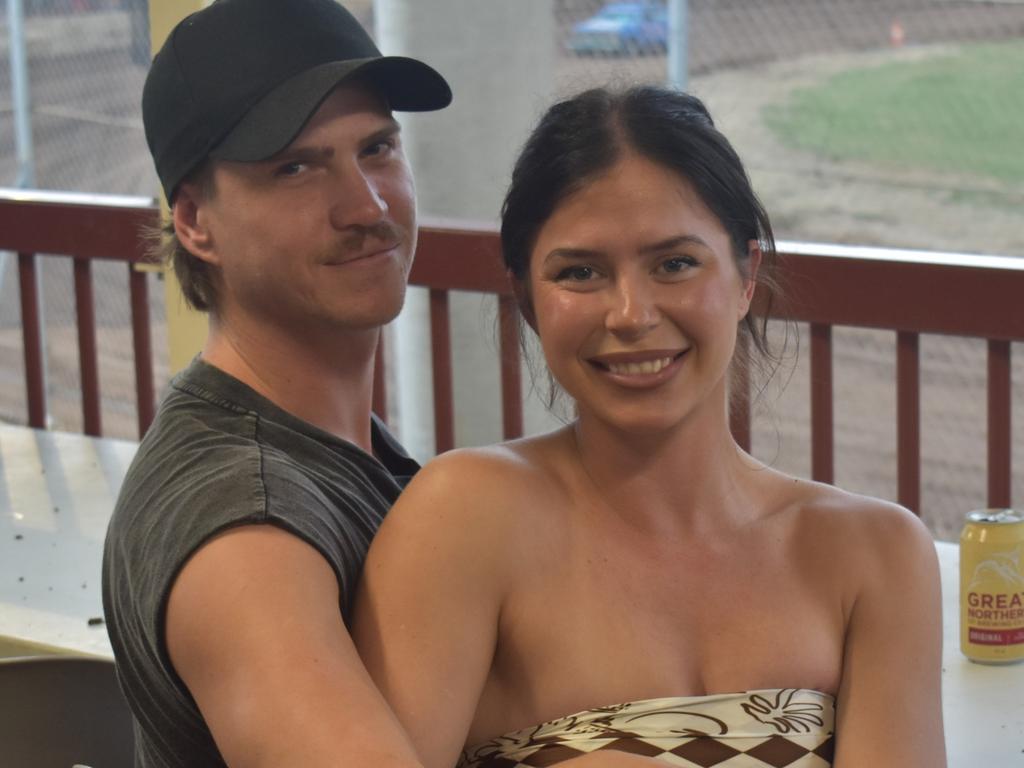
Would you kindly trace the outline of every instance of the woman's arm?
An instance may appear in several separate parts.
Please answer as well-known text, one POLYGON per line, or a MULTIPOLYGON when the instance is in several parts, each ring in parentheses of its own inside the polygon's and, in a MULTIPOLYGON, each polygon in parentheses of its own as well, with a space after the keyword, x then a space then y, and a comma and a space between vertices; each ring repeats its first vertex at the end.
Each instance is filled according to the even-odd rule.
POLYGON ((941 667, 942 625, 939 569, 934 544, 928 531, 918 519, 904 509, 880 504, 853 513, 863 516, 850 543, 854 547, 853 566, 861 584, 847 625, 842 678, 837 703, 835 768, 888 768, 939 768, 946 765, 941 704, 941 667))
POLYGON ((386 519, 371 548, 356 601, 353 636, 366 667, 407 732, 426 768, 452 768, 462 749, 493 659, 502 595, 510 570, 506 565, 510 534, 504 516, 491 499, 501 499, 502 478, 487 459, 461 452, 435 459, 417 475, 386 519))

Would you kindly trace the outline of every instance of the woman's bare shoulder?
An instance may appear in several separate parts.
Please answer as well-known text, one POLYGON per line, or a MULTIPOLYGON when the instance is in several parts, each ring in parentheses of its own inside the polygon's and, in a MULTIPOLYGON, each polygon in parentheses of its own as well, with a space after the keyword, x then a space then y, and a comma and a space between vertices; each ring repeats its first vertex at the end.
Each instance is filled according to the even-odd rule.
POLYGON ((513 535, 517 529, 530 526, 531 518, 546 506, 545 501, 559 494, 561 486, 557 469, 560 439, 557 432, 547 435, 489 446, 450 450, 429 461, 416 475, 403 492, 387 517, 380 533, 389 535, 394 528, 430 538, 445 537, 450 541, 458 536, 452 531, 464 531, 476 537, 500 538, 513 535))
POLYGON ((487 498, 507 498, 509 489, 522 489, 523 481, 552 482, 556 480, 559 446, 562 441, 557 432, 539 436, 511 441, 490 446, 455 449, 440 455, 428 462, 417 474, 402 498, 423 493, 426 488, 442 492, 457 490, 461 493, 475 493, 487 498))
POLYGON ((837 553, 862 561, 863 565, 891 564, 896 555, 906 556, 915 553, 919 556, 934 556, 934 544, 931 534, 920 518, 905 507, 893 502, 845 490, 828 484, 779 475, 783 490, 780 494, 781 506, 797 516, 802 526, 819 542, 836 549, 837 553))

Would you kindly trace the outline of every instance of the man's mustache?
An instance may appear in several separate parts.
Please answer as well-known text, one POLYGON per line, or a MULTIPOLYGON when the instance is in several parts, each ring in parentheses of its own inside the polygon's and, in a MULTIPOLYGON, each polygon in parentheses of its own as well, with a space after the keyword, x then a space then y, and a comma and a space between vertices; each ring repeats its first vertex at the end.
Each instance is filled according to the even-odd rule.
POLYGON ((359 254, 380 244, 390 246, 401 242, 404 238, 402 229, 390 221, 383 221, 372 225, 366 226, 361 225, 351 228, 342 241, 340 245, 343 254, 359 254))

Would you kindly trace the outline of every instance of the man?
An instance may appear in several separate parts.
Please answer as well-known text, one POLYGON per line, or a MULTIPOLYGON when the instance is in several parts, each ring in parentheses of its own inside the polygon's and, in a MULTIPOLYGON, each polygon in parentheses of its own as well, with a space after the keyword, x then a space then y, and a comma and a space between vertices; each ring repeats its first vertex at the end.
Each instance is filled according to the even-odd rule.
POLYGON ((448 105, 452 94, 442 76, 420 61, 382 56, 352 16, 332 0, 219 0, 178 24, 154 60, 143 92, 143 117, 150 150, 172 211, 171 257, 189 303, 210 313, 210 333, 200 358, 174 380, 128 474, 110 525, 104 556, 104 607, 123 688, 135 715, 139 765, 150 766, 361 766, 381 768, 418 765, 414 752, 357 658, 344 622, 368 542, 416 465, 370 415, 373 363, 380 327, 399 313, 416 239, 414 186, 391 110, 434 110, 448 105))

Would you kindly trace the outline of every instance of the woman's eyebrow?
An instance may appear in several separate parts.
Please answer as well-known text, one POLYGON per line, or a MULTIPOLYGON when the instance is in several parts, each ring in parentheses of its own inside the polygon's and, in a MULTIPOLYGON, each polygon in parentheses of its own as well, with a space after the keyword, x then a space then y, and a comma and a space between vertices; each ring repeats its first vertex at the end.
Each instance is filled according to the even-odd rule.
POLYGON ((544 262, 558 258, 572 260, 582 260, 591 259, 600 256, 601 252, 596 250, 580 248, 560 247, 554 249, 546 254, 544 258, 544 262))
POLYGON ((698 235, 690 234, 676 236, 651 244, 642 246, 639 250, 642 253, 660 252, 687 245, 694 245, 701 246, 706 248, 710 247, 706 241, 698 235))

